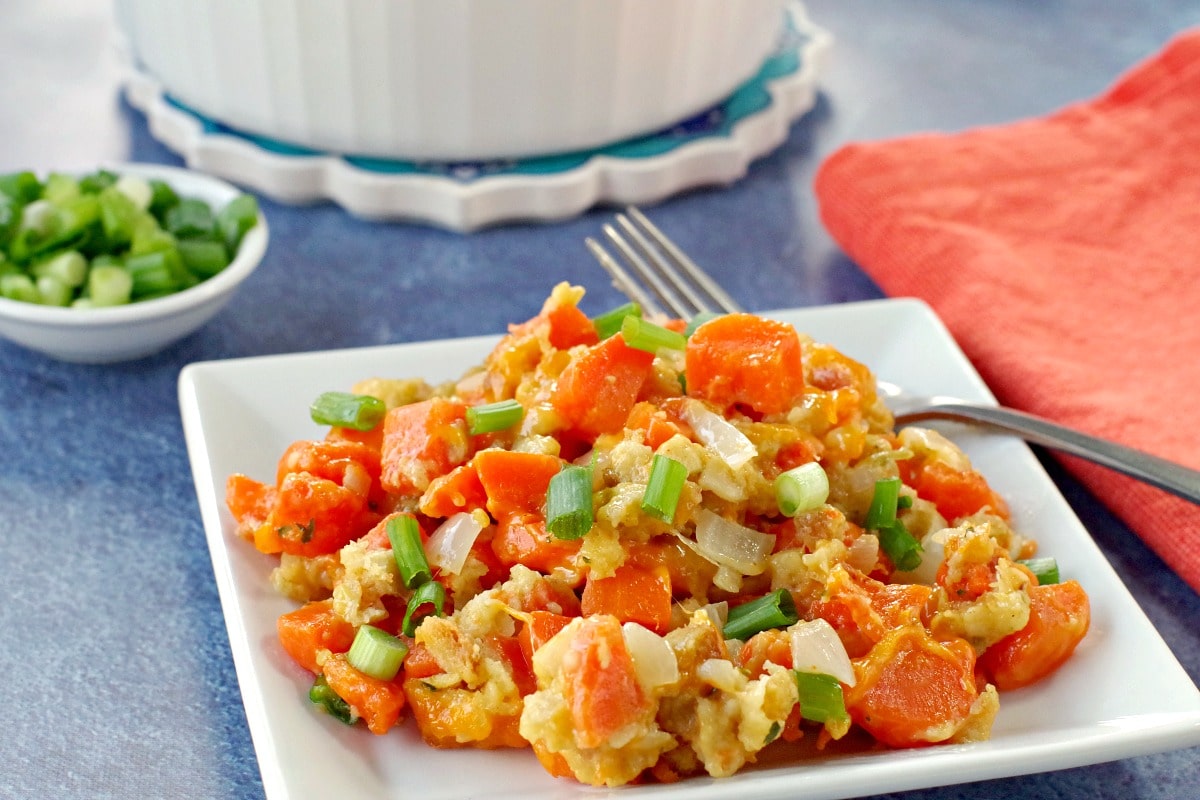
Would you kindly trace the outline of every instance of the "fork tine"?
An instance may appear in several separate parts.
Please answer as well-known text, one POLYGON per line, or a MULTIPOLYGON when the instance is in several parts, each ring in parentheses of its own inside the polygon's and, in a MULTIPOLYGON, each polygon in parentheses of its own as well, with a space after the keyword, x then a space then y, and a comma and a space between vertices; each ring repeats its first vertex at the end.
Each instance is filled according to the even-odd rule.
POLYGON ((673 315, 682 318, 690 318, 694 311, 663 279, 656 270, 651 268, 643 257, 625 238, 619 231, 609 223, 603 226, 604 234, 624 259, 629 268, 643 283, 648 285, 673 315))
POLYGON ((608 252, 601 244, 591 237, 586 237, 585 244, 596 259, 610 276, 615 287, 633 301, 641 306, 646 313, 653 317, 664 317, 668 316, 656 300, 651 297, 608 252))
POLYGON ((636 221, 661 250, 667 255, 677 268, 685 274, 707 293, 717 307, 728 313, 735 313, 743 311, 742 307, 729 295, 703 270, 635 206, 629 206, 626 213, 636 221))
POLYGON ((645 234, 624 214, 616 214, 615 222, 622 228, 641 253, 645 263, 653 267, 657 276, 652 283, 661 295, 668 283, 673 297, 667 303, 682 318, 686 319, 700 313, 712 312, 712 307, 701 298, 667 258, 660 245, 652 244, 645 234))

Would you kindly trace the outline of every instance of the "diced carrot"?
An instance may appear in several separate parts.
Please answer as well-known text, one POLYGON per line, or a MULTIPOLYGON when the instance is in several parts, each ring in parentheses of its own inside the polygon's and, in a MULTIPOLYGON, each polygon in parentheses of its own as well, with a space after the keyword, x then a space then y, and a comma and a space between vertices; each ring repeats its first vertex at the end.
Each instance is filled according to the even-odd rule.
POLYGON ((569 624, 572 618, 567 616, 543 610, 535 610, 530 613, 529 619, 523 624, 518 632, 518 639, 521 650, 528 664, 532 665, 533 653, 569 624))
POLYGON ((565 699, 570 710, 576 742, 582 748, 599 747, 617 732, 648 714, 652 706, 638 682, 632 658, 625 644, 620 623, 614 616, 600 615, 584 618, 570 645, 570 654, 563 659, 563 672, 565 679, 565 699))
POLYGON ((686 350, 687 395, 708 400, 722 407, 742 406, 763 414, 785 413, 803 394, 805 385, 799 335, 791 325, 744 313, 719 316, 700 325, 689 338, 686 350))
POLYGON ((1030 592, 1030 617, 1025 627, 1011 634, 987 649, 980 658, 980 667, 1000 691, 1027 686, 1053 673, 1068 659, 1085 636, 1090 625, 1090 602, 1083 588, 1074 579, 1063 583, 1031 587, 1030 592))
POLYGON ((517 338, 543 335, 554 348, 562 350, 581 344, 592 345, 600 340, 591 319, 572 303, 566 302, 563 294, 556 291, 547 299, 538 315, 523 323, 509 326, 509 334, 517 338))
POLYGON ((784 630, 770 629, 753 635, 738 652, 737 659, 739 666, 746 670, 751 677, 759 677, 765 670, 765 665, 768 661, 789 669, 793 666, 790 635, 784 630))
POLYGON ((377 453, 381 450, 382 446, 384 426, 380 424, 367 431, 361 431, 356 429, 333 426, 326 436, 326 440, 337 441, 348 441, 362 444, 370 448, 377 453))
POLYGON ((532 742, 532 748, 539 762, 549 775, 554 777, 567 778, 574 778, 574 773, 563 755, 559 752, 551 751, 546 743, 539 739, 532 742))
POLYGON ((244 538, 251 538, 255 530, 266 522, 275 503, 276 498, 275 489, 243 474, 232 474, 226 480, 226 504, 238 525, 238 534, 244 538))
POLYGON ((551 479, 562 469, 563 461, 556 456, 542 453, 522 452, 499 449, 488 449, 477 452, 472 462, 487 498, 487 509, 496 519, 515 513, 542 513, 545 503, 547 490, 551 479))
POLYGON ((581 540, 561 540, 546 531, 544 518, 539 514, 523 514, 515 513, 506 515, 499 520, 492 543, 492 550, 503 566, 510 567, 518 563, 543 573, 549 573, 557 567, 571 566, 582 544, 581 540))
POLYGON ((382 452, 382 484, 389 492, 402 495, 423 493, 433 479, 466 462, 471 455, 465 404, 436 396, 428 400, 390 409, 385 418, 382 452))
POLYGON ((856 685, 846 690, 846 705, 853 721, 881 742, 893 747, 912 747, 949 739, 967 720, 977 693, 974 677, 975 652, 965 640, 938 641, 921 625, 907 625, 890 631, 865 657, 854 661, 856 685))
POLYGON ((416 643, 410 649, 403 662, 403 670, 406 679, 420 679, 443 673, 443 669, 433 656, 426 645, 422 643, 416 643))
POLYGON ((672 594, 702 596, 708 591, 717 570, 717 566, 673 536, 658 536, 643 544, 627 544, 628 557, 626 562, 650 569, 660 566, 665 567, 669 576, 672 594))
POLYGON ((649 569, 626 563, 616 569, 612 576, 598 579, 589 576, 582 594, 581 605, 583 616, 601 614, 611 615, 621 622, 635 622, 661 635, 668 631, 671 619, 672 601, 671 579, 665 566, 658 566, 649 569))
POLYGON ((413 717, 424 740, 433 747, 452 748, 468 746, 483 749, 511 747, 524 747, 529 744, 519 735, 519 713, 510 715, 497 715, 486 712, 476 693, 462 688, 435 688, 420 679, 406 679, 403 684, 413 717))
POLYGON ((485 649, 500 660, 506 667, 511 675, 522 697, 532 693, 537 690, 536 679, 533 674, 531 666, 532 662, 526 657, 524 643, 516 636, 506 636, 491 635, 484 637, 483 642, 485 649))
POLYGON ((353 480, 352 474, 355 467, 361 469, 373 480, 379 479, 380 471, 380 458, 379 451, 357 441, 327 440, 303 440, 292 443, 280 458, 277 469, 276 482, 280 484, 287 474, 305 472, 344 485, 353 480))
POLYGON ((379 735, 385 734, 398 722, 407 702, 401 682, 379 680, 363 673, 352 666, 344 654, 337 654, 324 661, 323 673, 331 689, 357 712, 372 733, 379 735))
POLYGON ((993 513, 1005 518, 1009 516, 1007 504, 988 484, 985 478, 975 470, 960 471, 941 461, 928 459, 919 464, 906 463, 911 460, 897 461, 901 476, 905 483, 913 487, 919 496, 934 503, 938 510, 947 520, 954 521, 987 508, 993 513))
POLYGON ((866 366, 848 357, 830 345, 823 343, 813 343, 805 352, 809 378, 813 386, 826 392, 848 387, 873 390, 873 376, 866 366))
POLYGON ((650 402, 642 401, 635 404, 624 427, 634 430, 641 430, 645 432, 645 444, 655 450, 672 437, 683 432, 680 426, 669 418, 667 414, 650 402))
POLYGON ((366 533, 378 518, 367 513, 365 497, 330 480, 314 476, 306 471, 286 474, 278 489, 276 502, 267 523, 255 531, 255 545, 262 552, 281 552, 308 557, 332 553, 366 533))
POLYGON ((429 517, 444 518, 459 512, 481 508, 486 504, 487 496, 478 474, 473 465, 468 463, 456 467, 446 474, 433 479, 419 501, 418 507, 421 513, 429 517))
POLYGON ((654 356, 648 352, 628 347, 620 335, 614 335, 576 355, 563 371, 550 398, 552 405, 570 427, 589 437, 620 430, 624 425, 651 370, 654 356))
POLYGON ((321 652, 343 653, 349 650, 355 636, 354 626, 332 611, 332 600, 311 601, 296 610, 281 615, 277 621, 277 631, 282 646, 291 658, 306 669, 315 674, 322 672, 318 661, 321 652))

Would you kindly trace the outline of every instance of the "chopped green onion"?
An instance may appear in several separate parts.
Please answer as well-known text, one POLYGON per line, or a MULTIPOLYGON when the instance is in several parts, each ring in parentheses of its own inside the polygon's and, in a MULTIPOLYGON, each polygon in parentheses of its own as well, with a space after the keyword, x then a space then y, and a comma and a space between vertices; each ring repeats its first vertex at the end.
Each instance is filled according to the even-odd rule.
POLYGON ((104 189, 116 183, 118 176, 114 173, 110 171, 101 169, 80 179, 79 183, 81 192, 89 194, 98 194, 104 189))
POLYGON ((7 274, 0 277, 0 296, 13 300, 34 303, 40 303, 41 295, 32 279, 24 274, 7 274))
POLYGON ((350 649, 347 654, 347 659, 351 666, 363 673, 378 680, 391 681, 399 671, 401 665, 408 652, 408 645, 400 639, 372 625, 364 624, 358 628, 350 649))
POLYGON ((629 316, 642 317, 642 309, 638 304, 630 302, 599 315, 592 320, 598 336, 602 340, 609 338, 621 330, 625 317, 629 316))
POLYGON ((690 319, 686 325, 684 333, 685 337, 690 337, 699 326, 717 317, 722 316, 722 314, 715 312, 701 312, 690 319))
POLYGON ((160 220, 168 210, 179 203, 180 198, 170 185, 159 179, 150 179, 149 184, 152 192, 149 208, 150 213, 160 220))
POLYGON ((182 288, 177 271, 182 268, 177 249, 169 249, 159 250, 130 256, 125 262, 125 267, 133 281, 132 296, 140 298, 151 295, 174 292, 182 288))
POLYGON ((50 306, 68 306, 71 302, 74 294, 73 289, 58 278, 52 275, 44 275, 36 278, 36 285, 41 299, 41 303, 50 306))
POLYGON ((318 675, 309 691, 309 700, 321 710, 338 720, 348 725, 353 725, 358 719, 357 713, 332 689, 323 675, 318 675))
POLYGON ((48 276, 53 277, 72 288, 82 286, 86 279, 88 271, 88 263, 82 254, 75 250, 64 251, 34 265, 30 270, 34 277, 40 278, 48 276))
POLYGON ((439 582, 431 580, 420 585, 409 600, 407 608, 401 626, 402 632, 407 636, 412 637, 423 619, 431 614, 439 616, 444 615, 445 597, 445 592, 443 587, 439 582), (418 614, 419 609, 427 605, 433 605, 433 610, 418 614))
POLYGON ((1018 563, 1027 567, 1034 573, 1039 585, 1057 584, 1061 580, 1058 566, 1055 557, 1040 557, 1036 558, 1019 560, 1018 563))
POLYGON ((165 213, 163 219, 163 227, 177 238, 207 237, 215 233, 215 222, 211 207, 202 200, 191 198, 185 198, 165 213))
POLYGON ((407 588, 415 588, 431 579, 431 571, 420 536, 420 530, 416 520, 412 516, 400 515, 389 519, 385 528, 403 584, 407 588))
POLYGON ((800 714, 805 719, 820 723, 831 721, 845 721, 849 719, 845 706, 842 687, 838 680, 831 675, 793 670, 799 694, 800 714))
POLYGON ((591 469, 583 466, 567 465, 550 480, 547 492, 546 519, 546 528, 559 539, 570 540, 579 539, 589 531, 593 524, 593 478, 591 469))
POLYGON ((913 497, 910 495, 899 495, 897 502, 897 509, 910 509, 913 505, 913 497))
POLYGON ((810 462, 781 473, 776 479, 774 485, 778 509, 783 515, 791 516, 820 507, 827 501, 830 487, 827 474, 818 462, 810 462))
POLYGON ((899 477, 876 481, 874 492, 865 521, 864 527, 868 529, 880 530, 890 527, 895 521, 901 481, 899 477))
POLYGON ((899 571, 912 571, 920 565, 923 548, 918 540, 908 532, 901 520, 894 520, 891 524, 884 528, 876 529, 879 539, 880 546, 899 571))
POLYGON ((98 197, 101 224, 105 237, 111 246, 116 247, 125 246, 132 241, 137 221, 141 214, 134 202, 118 189, 112 187, 102 191, 98 197))
POLYGON ((215 240, 195 239, 181 239, 177 244, 177 248, 184 265, 188 270, 202 278, 208 278, 217 274, 230 264, 230 259, 225 247, 221 242, 215 240))
POLYGON ((795 624, 799 619, 792 596, 787 589, 781 588, 755 600, 740 605, 730 609, 723 631, 723 638, 745 640, 758 633, 769 629, 782 628, 795 624))
POLYGON ((42 193, 42 184, 30 170, 0 175, 0 194, 4 194, 21 203, 30 203, 38 199, 42 193))
POLYGON ((466 414, 469 430, 472 435, 499 431, 508 429, 519 423, 524 417, 524 408, 515 398, 468 408, 466 414))
POLYGON ((681 333, 666 328, 633 315, 628 315, 623 318, 620 330, 625 342, 629 347, 653 353, 657 353, 661 349, 683 350, 686 346, 686 337, 681 333))
POLYGON ((385 417, 387 409, 383 401, 373 396, 330 391, 323 393, 316 398, 310 406, 310 417, 316 424, 342 427, 362 431, 373 430, 385 417))
POLYGON ((232 254, 236 254, 245 233, 255 226, 258 219, 259 209, 257 199, 252 195, 241 193, 216 214, 215 221, 217 231, 223 239, 228 251, 232 254))
POLYGON ((673 522, 675 513, 688 473, 687 467, 681 462, 659 454, 655 454, 651 463, 651 469, 646 488, 641 504, 642 510, 653 517, 667 523, 673 522))
POLYGON ((92 266, 87 279, 88 292, 87 297, 92 307, 129 304, 134 280, 125 269, 116 265, 102 264, 92 266))

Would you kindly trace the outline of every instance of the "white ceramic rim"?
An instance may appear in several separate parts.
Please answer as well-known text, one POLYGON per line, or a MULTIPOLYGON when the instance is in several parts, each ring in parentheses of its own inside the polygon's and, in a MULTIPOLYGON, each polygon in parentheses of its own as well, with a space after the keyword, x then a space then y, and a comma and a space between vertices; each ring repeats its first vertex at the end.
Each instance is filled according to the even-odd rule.
MULTIPOLYGON (((269 237, 267 222, 260 209, 256 225, 246 233, 233 260, 217 274, 188 289, 159 298, 117 306, 85 309, 42 305, 0 297, 0 316, 33 324, 46 324, 76 328, 112 327, 168 317, 187 309, 205 304, 228 293, 245 279, 260 263, 265 253, 269 237)), ((203 186, 207 195, 228 195, 226 202, 243 191, 226 181, 201 172, 172 166, 136 162, 99 164, 96 170, 108 170, 117 174, 162 179, 179 192, 178 183, 191 183, 203 186)), ((184 189, 181 194, 187 197, 194 196, 194 192, 184 189)), ((43 176, 56 170, 37 170, 43 176)), ((83 174, 78 170, 61 170, 73 174, 83 174)))

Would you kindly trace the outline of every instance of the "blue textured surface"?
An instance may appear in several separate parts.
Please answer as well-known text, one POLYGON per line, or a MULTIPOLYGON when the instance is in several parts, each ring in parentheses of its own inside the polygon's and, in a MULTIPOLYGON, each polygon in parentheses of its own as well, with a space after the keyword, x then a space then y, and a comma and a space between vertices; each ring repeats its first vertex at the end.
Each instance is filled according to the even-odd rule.
MULTIPOLYGON (((156 357, 125 365, 93 367, 62 364, 0 341, 0 671, 6 686, 0 709, 0 798, 259 798, 262 794, 184 449, 176 395, 178 370, 191 361, 495 332, 536 308, 553 282, 566 278, 591 288, 585 308, 597 311, 620 301, 580 243, 609 216, 605 211, 555 225, 506 227, 465 236, 417 226, 363 222, 330 205, 296 208, 263 202, 273 235, 267 259, 228 308, 204 329, 156 357)), ((788 141, 731 188, 693 192, 653 208, 653 217, 752 309, 839 302, 880 296, 874 284, 833 246, 816 217, 810 182, 820 160, 843 142, 931 129, 952 130, 1032 116, 1095 94, 1181 29, 1200 23, 1196 0, 909 0, 809 0, 810 15, 837 37, 818 108, 794 127, 788 141)), ((104 159, 180 163, 150 136, 142 117, 118 99, 107 6, 85 0, 6 4, 0 46, 0 169, 45 165, 86 166, 104 159)), ((1025 798, 1186 800, 1200 797, 1200 750, 1192 749, 1059 772, 892 795, 896 799, 1025 798)), ((1200 598, 1051 461, 1052 475, 1195 682, 1200 679, 1200 598)))

